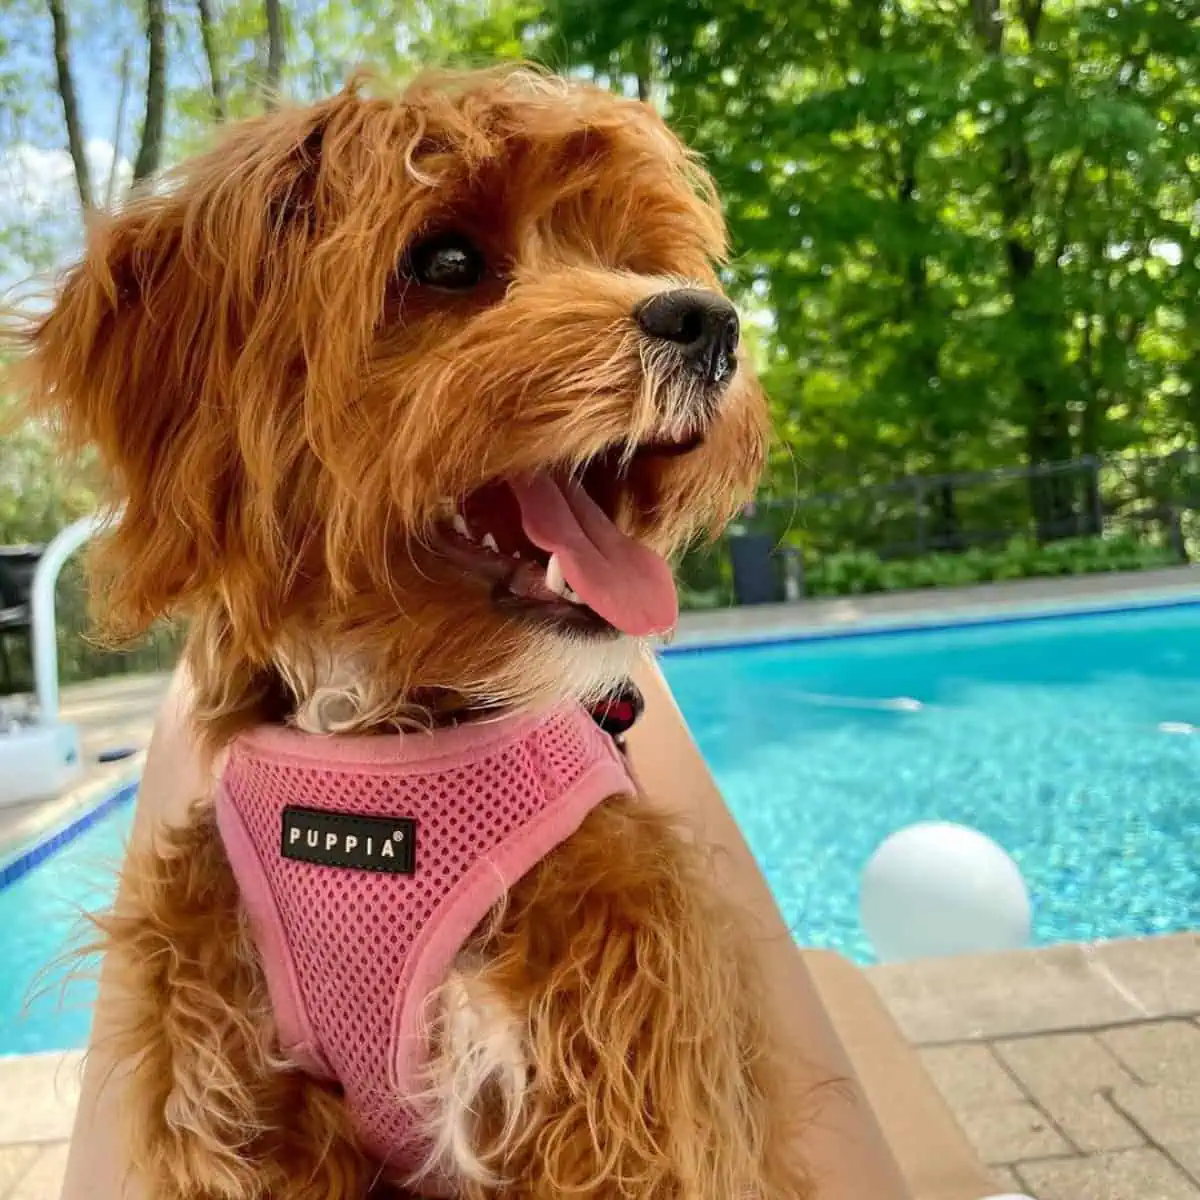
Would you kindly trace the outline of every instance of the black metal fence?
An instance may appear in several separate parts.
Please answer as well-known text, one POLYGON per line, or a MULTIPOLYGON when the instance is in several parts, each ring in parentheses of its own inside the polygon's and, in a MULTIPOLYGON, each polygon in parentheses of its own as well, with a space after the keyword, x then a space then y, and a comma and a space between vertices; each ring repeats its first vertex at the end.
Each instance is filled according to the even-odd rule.
MULTIPOLYGON (((857 557, 861 577, 873 559, 878 584, 848 590, 892 590, 887 584, 921 586, 1051 573, 1071 573, 1073 553, 1078 571, 1129 569, 1186 562, 1200 557, 1200 452, 1190 449, 1160 456, 1090 457, 1059 464, 908 478, 842 492, 805 494, 789 499, 769 498, 758 501, 717 545, 690 554, 683 567, 684 600, 697 608, 784 598, 814 591, 813 579, 831 559, 857 557), (906 571, 901 564, 923 563, 930 569, 906 571)), ((832 585, 815 588, 819 593, 838 589, 832 585)))
POLYGON ((1187 451, 1152 459, 1081 459, 1066 463, 937 476, 914 477, 853 491, 763 502, 760 507, 773 534, 829 552, 847 548, 870 549, 887 559, 1001 544, 1023 534, 1043 542, 1072 537, 1092 537, 1114 532, 1181 537, 1179 529, 1185 515, 1200 506, 1200 455, 1187 451))

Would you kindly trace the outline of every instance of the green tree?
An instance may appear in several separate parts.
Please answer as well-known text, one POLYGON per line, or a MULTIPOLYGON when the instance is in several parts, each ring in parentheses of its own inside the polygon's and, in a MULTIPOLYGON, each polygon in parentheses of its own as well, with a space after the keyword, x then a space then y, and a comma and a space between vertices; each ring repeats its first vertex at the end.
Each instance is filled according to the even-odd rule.
MULTIPOLYGON (((736 252, 730 278, 767 315, 763 358, 783 440, 773 487, 817 489, 1013 462, 1050 463, 1080 454, 1161 449, 1196 438, 1195 357, 1198 170, 1194 152, 1200 33, 1195 1, 975 0, 964 6, 937 0, 820 0, 801 7, 778 0, 635 0, 617 7, 562 0, 532 18, 547 57, 657 99, 677 128, 705 153, 724 194, 736 252)), ((1052 476, 1034 481, 1029 501, 1043 538, 1075 533, 1095 509, 1052 476)), ((951 546, 959 519, 953 488, 925 496, 928 518, 951 546)))
MULTIPOLYGON (((214 123, 259 112, 276 93, 302 100, 328 94, 363 62, 402 78, 422 66, 531 56, 650 100, 704 154, 722 190, 735 247, 727 279, 740 298, 774 408, 778 435, 767 493, 804 497, 916 475, 948 475, 1023 462, 1044 466, 1075 456, 1125 456, 1122 472, 1067 476, 1051 472, 988 497, 949 481, 874 492, 852 521, 803 516, 812 540, 835 546, 899 520, 919 530, 921 545, 955 550, 984 507, 998 524, 1028 525, 1045 540, 1092 531, 1101 509, 1160 493, 1167 474, 1151 460, 1200 441, 1200 162, 1194 150, 1200 106, 1200 23, 1196 0, 688 0, 627 0, 619 6, 579 0, 366 0, 204 0, 168 8, 162 0, 46 0, 67 17, 74 56, 122 64, 119 95, 146 95, 138 177, 208 141, 214 123)), ((15 143, 19 122, 46 138, 36 97, 56 85, 52 27, 41 0, 13 0, 40 27, 40 66, 0 70, 0 131, 15 143)), ((42 265, 55 253, 43 213, 0 229, 0 253, 42 265)), ((53 142, 80 151, 84 132, 71 136, 57 111, 53 142)), ((111 185, 81 177, 80 194, 115 199, 111 185)), ((118 144, 127 106, 119 99, 111 125, 118 144)))

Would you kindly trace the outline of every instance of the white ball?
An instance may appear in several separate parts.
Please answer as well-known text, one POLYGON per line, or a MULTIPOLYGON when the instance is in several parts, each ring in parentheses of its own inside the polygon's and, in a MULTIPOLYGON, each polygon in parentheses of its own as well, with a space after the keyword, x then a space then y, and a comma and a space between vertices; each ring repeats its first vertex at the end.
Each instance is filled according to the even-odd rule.
POLYGON ((1029 894, 1017 864, 998 844, 978 831, 959 825, 932 822, 913 825, 887 838, 868 862, 861 884, 860 913, 864 931, 881 961, 1012 950, 1027 945, 1031 935, 1032 913, 1029 894))

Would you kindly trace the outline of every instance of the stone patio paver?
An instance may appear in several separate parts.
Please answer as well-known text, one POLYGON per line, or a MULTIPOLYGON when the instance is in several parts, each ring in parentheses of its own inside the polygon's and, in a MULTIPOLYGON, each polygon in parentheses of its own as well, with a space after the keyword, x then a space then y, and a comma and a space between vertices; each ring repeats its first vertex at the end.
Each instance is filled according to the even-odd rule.
POLYGON ((0 1146, 57 1142, 69 1138, 79 1094, 82 1058, 78 1051, 64 1054, 41 1054, 0 1058, 0 1146))
POLYGON ((1024 1189, 1024 1185, 1012 1168, 1004 1167, 995 1167, 991 1171, 996 1188, 1005 1193, 1021 1193, 1024 1189))
POLYGON ((1067 946, 973 960, 928 961, 869 969, 871 979, 920 1050, 921 1059, 980 1155, 996 1170, 1000 1186, 1044 1200, 1200 1200, 1200 1014, 1195 983, 1200 966, 1200 940, 1193 934, 1090 946, 1067 946))
POLYGON ((1186 1084, 1200 1079, 1200 1029, 1190 1021, 1169 1021, 1160 1023, 1107 1031, 1099 1035, 1099 1040, 1136 1078, 1147 1083, 1171 1083, 1186 1084))
POLYGON ((1159 1151, 1147 1148, 1058 1161, 1025 1163, 1019 1168, 1020 1176, 1038 1200, 1194 1200, 1200 1193, 1200 1189, 1159 1151))
POLYGON ((1113 1090, 1112 1097, 1115 1107, 1142 1129, 1151 1141, 1161 1146, 1186 1146, 1200 1144, 1200 1078, 1190 1084, 1147 1086, 1134 1085, 1113 1090))
POLYGON ((678 644, 692 645, 757 637, 776 637, 865 626, 937 624, 1016 611, 1056 611, 1066 604, 1073 608, 1118 606, 1156 595, 1165 597, 1194 593, 1200 586, 1200 568, 1193 565, 1146 572, 1105 574, 1012 581, 967 587, 828 598, 813 598, 795 603, 780 603, 683 614, 677 634, 678 644))
POLYGON ((1035 1099, 1066 1093, 1086 1095, 1130 1083, 1134 1078, 1100 1040, 1088 1034, 1065 1034, 998 1042, 995 1048, 998 1056, 1022 1082, 1035 1099))
POLYGON ((25 1176, 40 1152, 40 1147, 28 1145, 0 1146, 0 1200, 7 1200, 19 1181, 25 1176))
POLYGON ((1044 1113, 1027 1101, 960 1110, 956 1113, 961 1127, 982 1161, 989 1166, 1011 1164, 1027 1160, 1074 1154, 1075 1150, 1054 1128, 1044 1113))
POLYGON ((1141 1016, 1160 1017, 1182 1015, 1193 1017, 1200 1013, 1200 933, 1193 932, 1163 937, 1120 940, 1098 944, 1087 949, 1097 969, 1109 973, 1115 984, 1143 1011, 1141 1016))
POLYGON ((1165 1148, 1185 1172, 1189 1173, 1200 1189, 1200 1138, 1194 1137, 1185 1145, 1170 1145, 1165 1148))
POLYGON ((907 1036, 917 1044, 966 1041, 1118 1024, 1143 1019, 1147 1012, 1117 985, 1107 971, 1098 970, 1091 956, 1078 945, 1061 945, 1038 950, 892 964, 871 968, 871 979, 907 1036))
POLYGON ((976 1044, 930 1047, 919 1053, 923 1065, 952 1109, 960 1110, 991 1107, 1022 1102, 1027 1098, 1017 1084, 1001 1064, 989 1046, 976 1044))
POLYGON ((1080 1152, 1085 1154, 1137 1148, 1146 1145, 1146 1138, 1129 1120, 1114 1107, 1108 1094, 1100 1093, 1081 1095, 1064 1092, 1038 1096, 1037 1104, 1080 1152))

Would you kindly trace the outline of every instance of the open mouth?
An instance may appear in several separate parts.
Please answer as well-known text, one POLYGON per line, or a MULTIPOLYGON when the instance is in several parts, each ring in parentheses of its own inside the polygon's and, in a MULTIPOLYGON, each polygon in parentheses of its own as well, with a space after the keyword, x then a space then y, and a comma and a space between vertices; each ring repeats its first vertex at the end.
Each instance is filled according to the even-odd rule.
POLYGON ((516 479, 494 481, 467 495, 437 528, 433 549, 464 572, 490 587, 493 601, 502 610, 590 636, 649 636, 671 630, 678 620, 678 601, 671 569, 663 557, 617 527, 616 520, 626 495, 635 494, 634 481, 654 460, 688 453, 700 446, 700 437, 685 441, 647 443, 625 461, 617 449, 593 459, 583 470, 548 469, 516 479))

